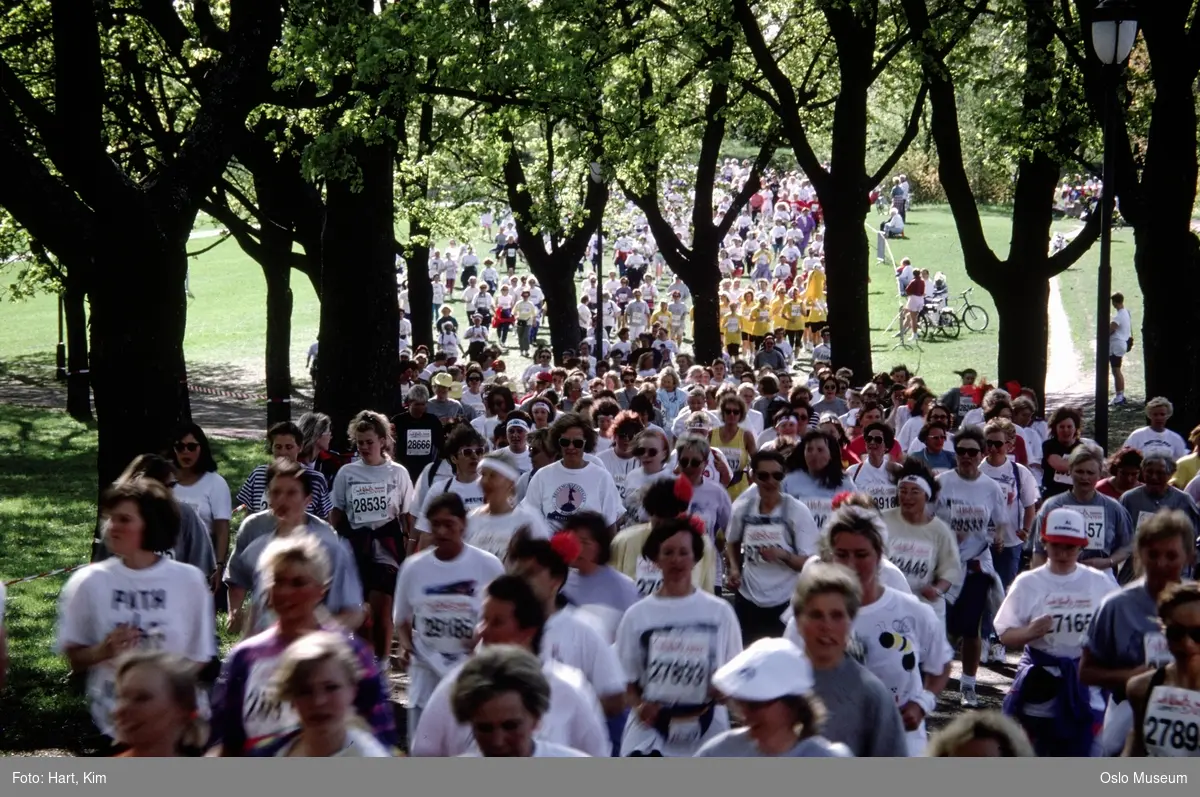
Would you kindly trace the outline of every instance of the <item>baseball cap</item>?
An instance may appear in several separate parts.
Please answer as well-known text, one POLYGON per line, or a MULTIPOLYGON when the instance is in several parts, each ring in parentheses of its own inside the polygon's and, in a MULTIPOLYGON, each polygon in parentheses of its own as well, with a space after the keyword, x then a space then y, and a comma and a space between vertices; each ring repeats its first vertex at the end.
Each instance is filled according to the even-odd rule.
POLYGON ((453 380, 449 373, 442 372, 434 375, 431 381, 434 386, 439 387, 444 387, 448 388, 452 386, 453 380))
POLYGON ((553 381, 552 375, 548 372, 539 372, 536 377, 536 381, 549 383, 553 381))
POLYGON ((1088 540, 1085 521, 1082 515, 1075 510, 1064 508, 1057 508, 1048 513, 1042 535, 1043 542, 1085 547, 1088 540))
POLYGON ((712 681, 714 687, 728 698, 749 702, 766 702, 793 695, 805 695, 812 691, 814 684, 812 668, 807 658, 793 642, 779 638, 766 638, 756 642, 736 656, 714 674, 712 681))

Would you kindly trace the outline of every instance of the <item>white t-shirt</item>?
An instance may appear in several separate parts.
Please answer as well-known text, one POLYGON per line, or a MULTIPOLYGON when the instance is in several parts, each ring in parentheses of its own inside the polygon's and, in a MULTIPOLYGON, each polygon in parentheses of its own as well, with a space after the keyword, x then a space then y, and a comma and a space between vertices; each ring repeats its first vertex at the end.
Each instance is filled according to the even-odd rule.
POLYGON ((431 532, 427 516, 428 507, 436 497, 447 492, 459 495, 469 512, 485 503, 480 478, 467 482, 461 481, 456 477, 443 479, 436 479, 425 494, 420 513, 417 517, 414 527, 418 532, 427 533, 431 532))
POLYGON ((371 466, 360 460, 344 465, 336 474, 331 494, 332 506, 344 513, 352 528, 379 528, 409 512, 413 503, 414 489, 410 476, 404 467, 388 458, 379 465, 371 466))
MULTIPOLYGON (((941 675, 955 654, 947 641, 944 623, 938 620, 933 609, 913 596, 886 587, 881 598, 872 604, 861 607, 853 623, 852 655, 887 686, 894 696, 897 709, 920 696, 924 689, 923 674, 941 675)), ((927 740, 924 720, 918 728, 908 733, 910 755, 920 756, 927 740)), ((803 643, 793 618, 783 635, 803 649, 803 643)))
POLYGON ((504 566, 494 555, 466 544, 456 559, 444 562, 436 557, 434 548, 428 548, 406 559, 399 570, 394 598, 393 618, 396 624, 412 622, 413 655, 409 670, 411 680, 408 692, 409 704, 420 709, 438 683, 448 672, 467 658, 478 621, 486 585, 504 572, 504 566))
POLYGON ((1123 308, 1114 312, 1111 321, 1116 324, 1116 329, 1110 335, 1109 346, 1110 356, 1123 356, 1128 353, 1127 342, 1132 335, 1132 321, 1128 309, 1123 308))
POLYGON ((597 455, 600 462, 612 477, 620 497, 623 503, 627 495, 626 483, 628 474, 640 465, 639 460, 633 456, 623 459, 617 455, 615 448, 610 448, 597 455))
POLYGON ((171 491, 178 502, 189 505, 196 511, 204 525, 211 532, 214 520, 230 520, 232 515, 231 493, 227 483, 217 472, 206 472, 190 487, 178 482, 171 491))
POLYGON ((995 481, 981 474, 973 480, 966 480, 955 471, 945 471, 937 477, 941 489, 937 501, 936 512, 950 527, 959 541, 960 560, 964 563, 973 559, 980 559, 985 571, 991 569, 991 529, 997 526, 1007 528, 1010 521, 1005 493, 995 481))
POLYGON ((585 619, 573 607, 565 607, 548 618, 545 624, 541 644, 541 657, 543 661, 554 661, 570 666, 582 672, 596 694, 603 697, 625 693, 627 681, 614 647, 607 643, 591 622, 585 619))
POLYGON ((1129 435, 1124 445, 1139 451, 1144 455, 1152 453, 1166 453, 1177 460, 1191 452, 1188 445, 1180 435, 1169 429, 1165 429, 1161 432, 1157 432, 1147 425, 1136 430, 1129 435))
POLYGON ((845 472, 859 491, 865 493, 871 497, 880 511, 898 507, 897 489, 891 480, 887 467, 888 461, 886 456, 883 463, 879 468, 872 465, 868 459, 863 459, 861 463, 852 467, 845 472))
POLYGON ((550 536, 548 527, 541 515, 531 512, 525 505, 518 505, 510 512, 503 515, 495 515, 488 512, 484 506, 477 507, 468 514, 464 541, 495 556, 504 563, 512 536, 522 527, 527 527, 532 537, 545 539, 550 536))
POLYGON ((780 547, 791 553, 812 557, 818 553, 820 532, 809 508, 790 495, 782 494, 780 504, 768 514, 762 514, 760 497, 756 494, 747 500, 739 500, 734 506, 726 541, 740 544, 743 553, 742 582, 738 592, 744 597, 759 607, 771 607, 786 604, 791 598, 799 573, 781 562, 768 562, 762 558, 760 551, 768 547, 780 547))
MULTIPOLYGON (((1048 564, 1017 575, 993 621, 997 634, 1028 625, 1043 615, 1051 615, 1055 624, 1047 635, 1027 643, 1032 647, 1055 657, 1080 658, 1091 620, 1106 596, 1118 589, 1107 574, 1084 565, 1077 565, 1071 574, 1062 576, 1051 573, 1048 564)), ((1034 716, 1053 716, 1054 701, 1044 704, 1025 704, 1025 713, 1034 716)), ((1098 687, 1090 687, 1091 706, 1100 710, 1105 705, 1098 687)), ((1059 674, 1055 668, 1047 668, 1054 676, 1059 674)))
POLYGON ((1004 532, 1004 546, 1009 547, 1023 544, 1016 532, 1021 529, 1025 509, 1036 504, 1040 496, 1039 484, 1031 472, 1024 466, 1018 463, 1008 462, 1000 466, 994 466, 985 461, 980 464, 980 471, 998 483, 1004 492, 1006 505, 1008 509, 1008 523, 1004 532), (1019 500, 1017 484, 1018 476, 1020 480, 1019 500))
MULTIPOLYGON (((553 740, 595 757, 610 757, 612 749, 599 702, 583 674, 575 669, 557 662, 543 662, 542 670, 550 685, 549 707, 534 735, 539 744, 553 740)), ((470 727, 457 723, 451 705, 451 693, 463 665, 459 664, 438 684, 426 702, 413 738, 410 756, 415 757, 450 757, 479 752, 470 727)))
MULTIPOLYGON (((535 739, 531 757, 565 758, 574 757, 591 757, 587 753, 562 745, 535 739)), ((482 757, 479 750, 461 754, 459 757, 467 757, 471 758, 482 757)))
MULTIPOLYGON (((139 648, 172 653, 197 663, 207 663, 216 655, 213 602, 206 577, 196 567, 163 557, 148 568, 137 570, 126 567, 120 557, 113 557, 75 572, 70 578, 59 597, 57 651, 62 654, 71 645, 93 646, 99 644, 118 626, 127 625, 141 630, 139 648)), ((87 690, 93 720, 100 731, 110 737, 113 733, 111 712, 115 704, 115 661, 109 660, 88 670, 87 690)))
POLYGON ((542 514, 552 530, 558 530, 568 516, 583 510, 599 512, 609 524, 615 524, 623 512, 620 496, 610 473, 601 465, 585 461, 584 468, 570 469, 558 461, 538 470, 530 479, 523 503, 532 512, 542 514))
MULTIPOLYGON (((742 651, 741 630, 732 606, 728 602, 696 588, 690 595, 680 598, 651 594, 628 609, 617 628, 616 649, 629 682, 639 687, 644 700, 667 706, 698 706, 709 701, 712 674, 742 651)), ((654 728, 646 727, 634 713, 629 717, 621 744, 621 756, 626 757, 632 752, 658 751, 665 757, 691 756, 707 739, 729 728, 728 711, 718 705, 707 733, 701 733, 697 723, 672 723, 671 735, 665 740, 654 728)))

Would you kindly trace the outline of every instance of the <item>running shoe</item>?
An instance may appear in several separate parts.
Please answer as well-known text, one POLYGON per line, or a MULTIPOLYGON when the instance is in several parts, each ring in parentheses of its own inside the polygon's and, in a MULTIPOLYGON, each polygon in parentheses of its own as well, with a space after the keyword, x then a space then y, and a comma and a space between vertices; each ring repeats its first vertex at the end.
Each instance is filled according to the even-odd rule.
POLYGON ((961 704, 965 707, 976 708, 979 704, 978 697, 974 686, 963 686, 961 689, 961 704))
POLYGON ((993 642, 991 646, 990 656, 992 661, 996 663, 1005 663, 1007 660, 1007 651, 1004 645, 999 642, 993 642))

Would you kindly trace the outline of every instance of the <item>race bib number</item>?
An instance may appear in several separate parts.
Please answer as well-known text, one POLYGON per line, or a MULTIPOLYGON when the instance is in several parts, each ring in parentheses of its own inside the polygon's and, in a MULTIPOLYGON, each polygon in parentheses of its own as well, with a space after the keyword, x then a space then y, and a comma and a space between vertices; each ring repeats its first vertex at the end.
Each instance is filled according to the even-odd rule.
POLYGON ((692 747, 699 742, 703 734, 703 729, 698 719, 685 719, 671 722, 666 743, 670 746, 692 747))
POLYGON ((758 322, 763 323, 769 322, 770 318, 770 313, 763 311, 758 312, 758 322))
POLYGON ((652 631, 649 647, 645 685, 642 692, 647 701, 668 705, 699 705, 708 701, 712 642, 711 635, 704 631, 686 630, 652 631))
POLYGON ((790 309, 790 316, 794 318, 800 317, 803 313, 803 309, 799 306, 792 306, 790 309))
POLYGON ((1050 595, 1045 604, 1044 613, 1049 615, 1053 622, 1048 637, 1053 637, 1055 646, 1060 647, 1075 648, 1082 644, 1082 640, 1090 625, 1094 609, 1091 598, 1064 594, 1050 595))
POLYGON ((629 314, 630 324, 640 326, 645 324, 645 315, 639 311, 631 311, 629 314))
POLYGON ((986 532, 988 521, 988 513, 985 507, 954 502, 951 506, 951 528, 956 534, 960 540, 970 536, 983 536, 986 532))
POLYGON ((1147 632, 1143 637, 1144 662, 1147 666, 1155 667, 1169 663, 1174 659, 1168 648, 1166 639, 1164 634, 1160 632, 1147 632))
POLYGON ((635 579, 640 597, 644 597, 650 595, 662 585, 662 572, 656 564, 643 556, 640 556, 636 562, 635 579))
POLYGON ((1149 754, 1160 757, 1195 757, 1200 751, 1200 692, 1167 686, 1157 686, 1153 690, 1148 703, 1143 729, 1145 745, 1149 754))
POLYGON ((779 563, 769 562, 763 558, 763 551, 770 548, 780 548, 787 549, 786 541, 787 537, 786 528, 780 523, 762 523, 764 524, 749 525, 745 527, 742 543, 742 548, 745 564, 754 566, 779 563))
POLYGON ((1054 482, 1059 484, 1072 485, 1073 483, 1069 474, 1056 473, 1053 478, 1054 482))
POLYGON ((816 525, 818 529, 822 529, 833 511, 832 498, 805 498, 801 500, 808 508, 812 514, 816 525))
POLYGON ((735 318, 731 318, 726 321, 725 325, 725 329, 730 332, 737 332, 740 328, 740 323, 739 319, 735 318))
POLYGON ((389 520, 388 490, 386 483, 372 483, 370 484, 354 484, 350 486, 350 514, 352 518, 353 525, 360 526, 389 520))
POLYGON ((419 632, 432 649, 439 653, 452 656, 465 654, 468 650, 477 623, 477 613, 470 599, 456 596, 436 596, 427 600, 422 607, 419 618, 419 632))
POLYGON ((903 572, 910 586, 915 590, 919 589, 931 583, 935 565, 935 551, 932 543, 922 540, 894 538, 889 541, 889 560, 903 572))
POLYGON ((876 507, 881 511, 894 508, 898 505, 898 501, 896 488, 892 485, 876 484, 866 485, 864 490, 872 499, 875 503, 876 507))
POLYGON ((1096 507, 1075 505, 1068 507, 1083 515, 1088 539, 1086 549, 1094 551, 1104 551, 1106 547, 1106 519, 1103 507, 1096 507))

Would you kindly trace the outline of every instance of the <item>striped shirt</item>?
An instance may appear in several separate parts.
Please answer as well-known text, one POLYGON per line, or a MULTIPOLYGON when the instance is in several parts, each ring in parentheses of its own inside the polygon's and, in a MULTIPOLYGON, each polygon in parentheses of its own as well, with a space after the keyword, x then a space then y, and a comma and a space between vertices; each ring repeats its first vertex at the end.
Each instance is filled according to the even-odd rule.
MULTIPOLYGON (((251 513, 262 511, 268 509, 267 494, 267 465, 261 465, 255 468, 238 491, 235 497, 237 502, 246 506, 251 513)), ((321 472, 306 464, 311 477, 312 497, 306 511, 322 519, 327 518, 332 508, 327 481, 321 472)))

